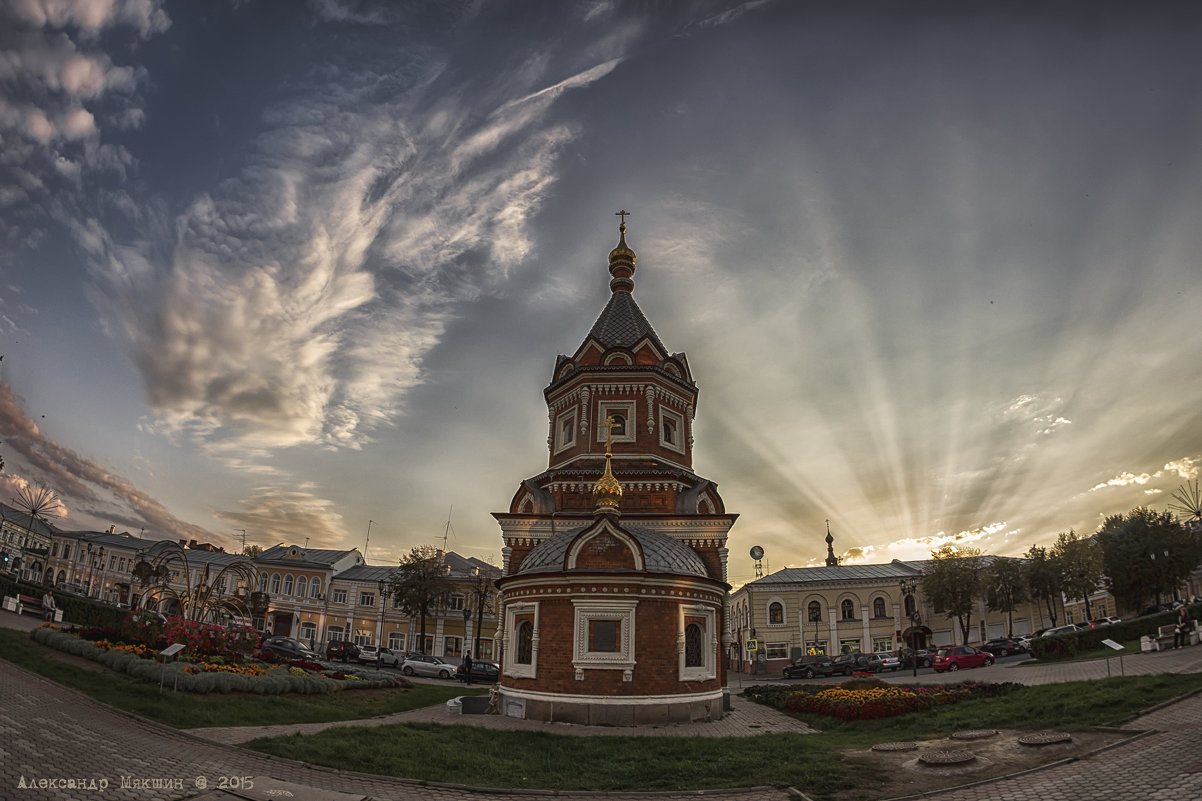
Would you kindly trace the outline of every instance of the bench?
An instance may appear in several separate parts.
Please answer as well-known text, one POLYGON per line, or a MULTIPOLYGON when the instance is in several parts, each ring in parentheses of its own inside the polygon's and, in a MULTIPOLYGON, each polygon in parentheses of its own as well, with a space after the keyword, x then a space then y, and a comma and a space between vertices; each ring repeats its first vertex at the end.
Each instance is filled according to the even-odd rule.
MULTIPOLYGON (((17 609, 18 615, 27 611, 36 613, 44 616, 44 611, 41 600, 33 596, 19 595, 17 609)), ((53 617, 55 622, 62 622, 62 610, 55 608, 53 617)))
MULTIPOLYGON (((1159 651, 1172 647, 1175 639, 1176 624, 1169 624, 1158 627, 1156 635, 1145 635, 1141 637, 1141 652, 1159 651)), ((1194 645, 1199 642, 1199 636, 1196 626, 1188 635, 1187 644, 1194 645)))

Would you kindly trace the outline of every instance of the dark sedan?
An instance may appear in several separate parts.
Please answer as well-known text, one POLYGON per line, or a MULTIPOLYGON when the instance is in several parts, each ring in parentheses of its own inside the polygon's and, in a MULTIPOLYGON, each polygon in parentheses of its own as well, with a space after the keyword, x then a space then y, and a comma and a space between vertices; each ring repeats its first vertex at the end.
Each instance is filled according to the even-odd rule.
POLYGON ((857 653, 840 654, 833 661, 834 672, 849 676, 856 672, 879 673, 883 666, 879 658, 874 654, 857 653))
MULTIPOLYGON (((472 664, 470 681, 474 683, 478 682, 484 684, 496 684, 499 680, 499 665, 495 662, 480 660, 474 660, 472 664)), ((462 682, 466 682, 465 672, 461 664, 456 670, 456 678, 462 682)))
POLYGON ((980 649, 999 657, 1026 652, 1026 648, 1022 643, 1015 639, 1007 638, 997 638, 984 643, 980 649))
POLYGON ((794 678, 798 677, 813 678, 817 676, 830 676, 836 672, 832 659, 824 655, 807 655, 799 658, 783 669, 782 674, 784 678, 794 678))
POLYGON ((286 659, 300 659, 313 662, 319 661, 321 657, 304 643, 293 638, 281 636, 273 636, 264 640, 260 649, 286 659))

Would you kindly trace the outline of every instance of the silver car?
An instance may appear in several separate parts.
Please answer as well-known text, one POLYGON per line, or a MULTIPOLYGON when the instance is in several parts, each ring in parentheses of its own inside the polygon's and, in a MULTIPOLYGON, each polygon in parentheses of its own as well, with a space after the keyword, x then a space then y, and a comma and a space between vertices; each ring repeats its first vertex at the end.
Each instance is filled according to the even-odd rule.
POLYGON ((386 647, 377 647, 373 645, 360 646, 358 661, 362 664, 375 664, 380 667, 400 667, 403 661, 402 657, 396 654, 386 647))
POLYGON ((445 679, 450 679, 455 675, 456 666, 443 661, 441 658, 423 654, 407 654, 402 665, 402 672, 406 675, 415 675, 445 679))

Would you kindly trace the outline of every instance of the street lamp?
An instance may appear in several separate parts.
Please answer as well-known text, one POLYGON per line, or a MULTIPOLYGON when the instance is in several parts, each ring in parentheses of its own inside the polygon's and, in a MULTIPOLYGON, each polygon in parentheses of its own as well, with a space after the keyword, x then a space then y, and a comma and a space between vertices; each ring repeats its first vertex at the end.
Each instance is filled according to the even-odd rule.
MULTIPOLYGON (((917 591, 918 583, 916 578, 900 578, 899 587, 903 597, 903 608, 907 599, 912 599, 917 591)), ((910 655, 914 677, 917 678, 917 666, 918 662, 916 650, 912 644, 914 637, 913 632, 907 646, 910 650, 910 655)), ((913 601, 913 611, 908 615, 912 627, 916 625, 920 619, 916 601, 913 601)))
POLYGON ((377 653, 377 670, 379 670, 382 660, 382 651, 384 640, 383 626, 387 603, 392 591, 392 586, 381 579, 377 582, 380 598, 380 621, 378 634, 377 653))

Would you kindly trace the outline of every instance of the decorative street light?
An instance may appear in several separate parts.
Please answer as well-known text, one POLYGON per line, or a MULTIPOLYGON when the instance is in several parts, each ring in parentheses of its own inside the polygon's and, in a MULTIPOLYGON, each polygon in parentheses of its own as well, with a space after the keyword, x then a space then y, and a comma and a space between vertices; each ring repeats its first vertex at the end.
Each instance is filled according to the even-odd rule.
POLYGON ((380 598, 380 621, 377 640, 377 670, 379 669, 382 661, 382 650, 384 646, 384 637, 383 624, 388 600, 393 591, 391 584, 382 579, 377 582, 380 598))
MULTIPOLYGON (((918 624, 920 620, 917 603, 913 598, 919 585, 916 578, 910 577, 900 579, 899 587, 903 597, 903 606, 907 605, 905 601, 910 600, 913 609, 908 615, 912 628, 918 624)), ((907 645, 913 670, 913 676, 917 678, 917 666, 918 662, 916 648, 912 645, 915 636, 912 631, 907 645)))

